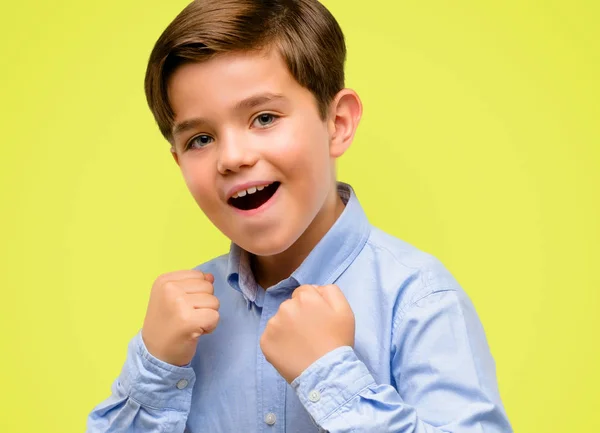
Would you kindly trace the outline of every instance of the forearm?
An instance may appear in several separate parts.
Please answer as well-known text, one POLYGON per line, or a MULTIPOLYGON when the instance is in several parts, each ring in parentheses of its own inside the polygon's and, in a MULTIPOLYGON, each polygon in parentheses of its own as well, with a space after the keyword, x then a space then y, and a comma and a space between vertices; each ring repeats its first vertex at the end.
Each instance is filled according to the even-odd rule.
POLYGON ((177 367, 159 361, 147 352, 139 334, 130 341, 127 359, 120 375, 112 385, 110 397, 92 410, 87 421, 87 433, 155 433, 164 432, 183 433, 191 403, 191 395, 195 377, 193 370, 189 367, 177 367))
MULTIPOLYGON (((504 433, 512 431, 503 418, 502 411, 492 403, 487 402, 475 395, 471 401, 465 400, 460 412, 455 414, 454 419, 441 425, 433 425, 432 421, 419 418, 418 410, 403 400, 395 388, 389 385, 377 384, 365 365, 357 357, 351 347, 344 347, 332 352, 319 360, 292 383, 301 401, 317 425, 331 433, 371 432, 376 433, 504 433)), ((454 397, 448 394, 449 399, 454 397)))

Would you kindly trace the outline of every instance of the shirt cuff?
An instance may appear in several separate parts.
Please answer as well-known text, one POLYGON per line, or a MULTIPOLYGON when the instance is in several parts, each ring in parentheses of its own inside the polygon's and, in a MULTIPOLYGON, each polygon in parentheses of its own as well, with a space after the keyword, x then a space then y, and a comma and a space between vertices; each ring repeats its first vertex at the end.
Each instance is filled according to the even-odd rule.
POLYGON ((321 424, 324 420, 344 405, 364 389, 376 383, 374 379, 363 362, 358 359, 352 347, 344 346, 333 350, 316 361, 290 384, 295 391, 303 405, 317 424, 321 424))
POLYGON ((129 343, 127 359, 119 377, 120 384, 128 395, 143 406, 159 409, 168 409, 188 412, 191 405, 192 390, 196 379, 194 369, 190 366, 180 367, 163 362, 149 353, 143 341, 140 331, 129 343))

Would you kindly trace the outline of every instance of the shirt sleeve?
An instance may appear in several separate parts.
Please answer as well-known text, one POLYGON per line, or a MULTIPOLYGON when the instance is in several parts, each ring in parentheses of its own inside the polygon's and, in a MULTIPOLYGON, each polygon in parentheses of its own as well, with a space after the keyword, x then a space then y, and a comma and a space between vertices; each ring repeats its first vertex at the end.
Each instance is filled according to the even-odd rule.
POLYGON ((494 364, 481 324, 466 294, 453 290, 433 292, 419 299, 401 312, 394 328, 391 359, 392 384, 379 384, 351 347, 341 347, 327 354, 309 367, 292 384, 303 405, 320 428, 332 433, 360 432, 369 433, 508 433, 513 432, 499 397, 494 364))
POLYGON ((129 343, 126 361, 118 378, 113 382, 110 397, 93 409, 87 420, 87 433, 160 433, 164 432, 183 433, 191 405, 192 390, 195 380, 195 374, 193 368, 189 366, 179 367, 160 361, 147 351, 140 332, 129 343))

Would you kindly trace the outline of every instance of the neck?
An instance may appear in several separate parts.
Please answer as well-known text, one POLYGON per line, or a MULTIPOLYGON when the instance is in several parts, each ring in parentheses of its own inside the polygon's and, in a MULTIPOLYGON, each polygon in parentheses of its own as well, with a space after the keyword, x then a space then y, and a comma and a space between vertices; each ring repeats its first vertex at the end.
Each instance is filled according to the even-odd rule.
POLYGON ((259 286, 266 289, 289 277, 301 264, 338 219, 345 207, 335 188, 333 192, 328 198, 325 204, 306 230, 295 243, 286 250, 278 254, 270 256, 251 256, 251 264, 254 277, 259 286))

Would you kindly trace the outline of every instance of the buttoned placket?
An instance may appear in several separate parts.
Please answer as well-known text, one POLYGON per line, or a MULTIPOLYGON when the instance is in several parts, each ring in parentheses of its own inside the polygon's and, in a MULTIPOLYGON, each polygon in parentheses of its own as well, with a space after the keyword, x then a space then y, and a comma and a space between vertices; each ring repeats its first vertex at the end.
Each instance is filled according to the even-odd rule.
POLYGON ((293 288, 276 288, 269 290, 264 293, 259 332, 257 343, 257 398, 259 431, 271 433, 281 433, 285 432, 285 406, 287 387, 287 382, 265 358, 260 347, 260 337, 264 331, 268 320, 276 314, 282 302, 290 298, 293 288))

